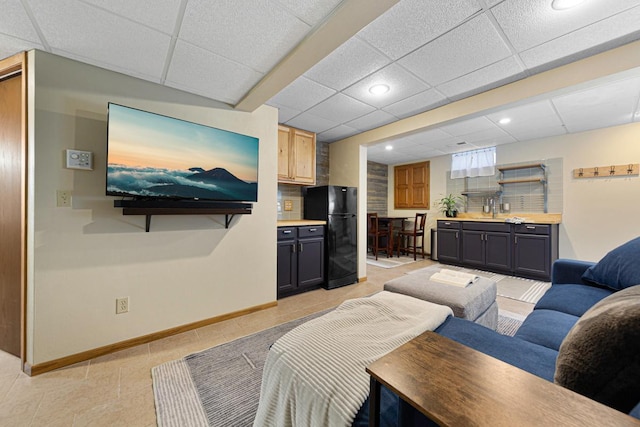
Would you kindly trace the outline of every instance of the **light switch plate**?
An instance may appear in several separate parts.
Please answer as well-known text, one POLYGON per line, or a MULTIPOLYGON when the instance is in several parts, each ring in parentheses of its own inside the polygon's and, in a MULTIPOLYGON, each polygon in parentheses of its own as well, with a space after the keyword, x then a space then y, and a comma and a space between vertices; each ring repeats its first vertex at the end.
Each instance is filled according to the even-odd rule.
POLYGON ((66 149, 66 168, 71 169, 89 170, 93 170, 93 153, 88 151, 83 151, 71 149, 66 149))

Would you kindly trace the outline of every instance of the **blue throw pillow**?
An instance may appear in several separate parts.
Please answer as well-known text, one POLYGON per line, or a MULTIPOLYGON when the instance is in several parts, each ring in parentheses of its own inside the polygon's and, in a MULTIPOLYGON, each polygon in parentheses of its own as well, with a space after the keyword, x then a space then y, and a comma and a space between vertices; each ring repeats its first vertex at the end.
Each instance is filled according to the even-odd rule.
POLYGON ((635 285, 640 284, 640 236, 616 248, 611 251, 595 265, 586 270, 582 277, 583 280, 616 290, 620 290, 635 285))

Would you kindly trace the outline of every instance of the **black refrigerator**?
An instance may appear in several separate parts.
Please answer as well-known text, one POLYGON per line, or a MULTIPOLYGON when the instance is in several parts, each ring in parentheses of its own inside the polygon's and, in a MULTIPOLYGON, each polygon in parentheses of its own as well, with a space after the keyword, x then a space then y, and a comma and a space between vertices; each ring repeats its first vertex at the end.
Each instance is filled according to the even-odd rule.
POLYGON ((326 279, 325 288, 331 289, 357 282, 357 188, 353 187, 331 186, 308 187, 304 199, 304 215, 305 219, 323 220, 327 222, 327 228, 325 238, 325 267, 326 279))

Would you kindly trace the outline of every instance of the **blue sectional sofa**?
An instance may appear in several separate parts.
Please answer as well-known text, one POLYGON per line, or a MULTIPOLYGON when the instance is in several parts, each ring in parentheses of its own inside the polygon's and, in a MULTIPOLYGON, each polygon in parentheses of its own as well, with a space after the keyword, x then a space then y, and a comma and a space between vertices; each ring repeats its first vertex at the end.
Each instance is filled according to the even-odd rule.
MULTIPOLYGON (((556 383, 640 419, 640 285, 640 237, 608 253, 599 263, 560 259, 554 263, 552 271, 552 286, 539 301, 513 337, 501 335, 490 329, 464 319, 450 317, 437 329, 437 333, 548 380, 556 383)), ((383 388, 381 399, 381 425, 428 425, 426 418, 409 406, 398 401, 397 396, 383 388)), ((366 425, 368 404, 366 400, 353 425, 366 425)))

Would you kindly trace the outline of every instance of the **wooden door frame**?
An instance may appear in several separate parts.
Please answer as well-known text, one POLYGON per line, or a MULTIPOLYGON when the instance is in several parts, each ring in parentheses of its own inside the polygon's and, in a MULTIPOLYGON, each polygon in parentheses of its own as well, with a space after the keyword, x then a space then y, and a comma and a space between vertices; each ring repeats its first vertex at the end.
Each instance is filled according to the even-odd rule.
POLYGON ((0 60, 0 79, 16 74, 22 73, 21 88, 21 126, 22 130, 21 135, 22 164, 21 189, 21 224, 20 271, 21 293, 20 350, 21 367, 23 371, 26 360, 26 285, 27 273, 26 269, 27 249, 27 170, 28 163, 27 156, 27 82, 28 78, 27 73, 27 52, 22 52, 7 58, 0 60))

